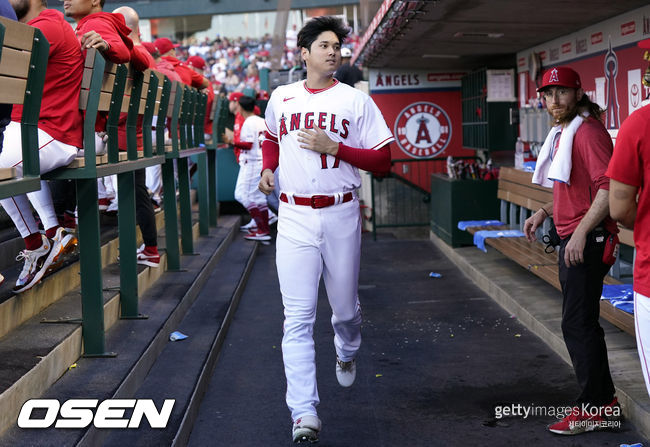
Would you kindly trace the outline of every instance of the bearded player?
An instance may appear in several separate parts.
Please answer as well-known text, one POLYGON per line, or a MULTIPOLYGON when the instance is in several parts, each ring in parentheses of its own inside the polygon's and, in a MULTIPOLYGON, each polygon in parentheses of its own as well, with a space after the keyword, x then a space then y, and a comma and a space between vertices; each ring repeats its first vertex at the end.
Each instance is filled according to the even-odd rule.
POLYGON ((378 108, 367 95, 336 80, 333 76, 341 61, 340 48, 349 31, 339 19, 332 17, 318 17, 309 21, 298 34, 298 45, 307 70, 307 80, 276 88, 266 108, 267 137, 263 145, 263 170, 259 188, 267 195, 275 188, 273 171, 279 166, 280 207, 276 251, 276 261, 285 314, 282 348, 287 384, 286 401, 293 417, 293 442, 315 442, 322 426, 316 410, 319 400, 316 381, 315 353, 312 333, 315 320, 319 281, 322 273, 331 308, 336 354, 336 375, 340 385, 347 387, 353 384, 356 374, 355 360, 361 341, 361 314, 357 291, 360 259, 361 232, 360 211, 356 190, 361 184, 358 168, 379 173, 390 169, 390 143, 394 139, 378 108))

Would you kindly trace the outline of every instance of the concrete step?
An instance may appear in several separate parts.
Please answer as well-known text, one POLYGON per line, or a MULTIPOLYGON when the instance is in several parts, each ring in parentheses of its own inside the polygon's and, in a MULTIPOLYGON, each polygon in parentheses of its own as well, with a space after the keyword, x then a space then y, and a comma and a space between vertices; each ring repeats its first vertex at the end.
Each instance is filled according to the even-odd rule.
MULTIPOLYGON (((0 433, 12 427, 20 432, 16 425, 17 416, 23 403, 27 400, 41 396, 56 382, 77 371, 72 365, 87 360, 91 363, 96 360, 98 365, 102 360, 120 362, 127 351, 112 348, 107 341, 107 351, 115 351, 118 355, 117 359, 80 359, 83 352, 82 341, 82 326, 77 323, 63 323, 67 319, 81 318, 80 289, 73 289, 58 300, 17 327, 0 340, 0 368, 2 379, 0 383, 0 433), (42 324, 43 320, 58 321, 63 324, 42 324)), ((133 333, 141 328, 137 323, 149 322, 149 320, 120 320, 119 315, 119 276, 119 264, 113 263, 104 267, 104 326, 107 333, 115 325, 127 321, 135 325, 132 329, 133 333)), ((165 272, 166 257, 163 252, 159 268, 140 267, 138 277, 140 301, 139 313, 146 313, 146 304, 158 304, 150 296, 153 288, 158 287, 157 295, 166 295, 166 289, 158 286, 163 275, 168 277, 185 273, 165 272)), ((222 228, 213 231, 212 238, 227 243, 239 223, 239 217, 222 218, 222 228)), ((189 256, 182 258, 182 267, 199 261, 199 257, 189 256)), ((0 438, 0 445, 22 445, 22 441, 5 442, 0 438)), ((196 279, 195 274, 188 283, 188 289, 196 279)), ((92 377, 86 383, 98 386, 92 377)), ((41 445, 53 445, 46 435, 46 441, 41 445)), ((178 287, 177 281, 166 288, 178 287)), ((55 445, 69 445, 58 441, 55 445)), ((198 235, 198 223, 194 233, 198 235)), ((80 388, 78 383, 72 389, 80 388)), ((24 444, 33 444, 30 440, 24 444)), ((73 391, 70 398, 76 395, 73 391)))
POLYGON ((258 245, 245 240, 238 235, 208 280, 192 306, 176 329, 189 336, 184 341, 167 342, 139 389, 131 397, 153 400, 160 409, 165 399, 176 399, 166 430, 153 429, 145 424, 137 430, 103 430, 93 429, 85 436, 82 445, 99 445, 99 436, 108 434, 102 445, 127 445, 131 446, 166 445, 186 445, 203 396, 208 385, 219 353, 257 254, 258 245), (172 377, 174 386, 169 386, 172 377))
MULTIPOLYGON (((0 337, 4 336, 12 330, 49 306, 71 291, 79 287, 80 283, 80 267, 77 253, 66 261, 61 269, 43 279, 39 284, 20 294, 13 294, 11 290, 23 265, 15 264, 10 273, 4 272, 6 279, 0 291, 0 337)), ((103 226, 103 230, 101 254, 103 268, 117 261, 119 241, 117 227, 103 226)), ((164 212, 156 213, 156 224, 160 234, 164 228, 164 212)), ((141 233, 137 227, 136 236, 138 246, 142 242, 141 233)), ((18 242, 23 245, 19 250, 25 248, 21 238, 18 242)))

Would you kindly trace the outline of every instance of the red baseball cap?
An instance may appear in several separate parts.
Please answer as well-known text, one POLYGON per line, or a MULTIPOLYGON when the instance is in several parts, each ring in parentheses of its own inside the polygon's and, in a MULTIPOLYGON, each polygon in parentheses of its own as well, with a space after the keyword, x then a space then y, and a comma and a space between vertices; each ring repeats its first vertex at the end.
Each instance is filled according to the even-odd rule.
POLYGON ((154 43, 148 42, 142 42, 142 46, 152 55, 155 53, 159 52, 154 43))
POLYGON ((190 56, 187 60, 187 64, 190 65, 195 68, 202 70, 206 67, 206 63, 204 59, 201 57, 197 55, 193 56, 190 56))
POLYGON ((177 44, 173 44, 171 40, 167 38, 159 38, 154 41, 155 48, 156 47, 159 51, 160 52, 162 56, 163 55, 175 48, 179 47, 181 45, 177 44))
POLYGON ((645 39, 638 42, 637 45, 639 48, 646 49, 650 49, 650 38, 646 39, 645 39))
POLYGON ((233 92, 228 96, 228 100, 231 101, 239 101, 239 99, 243 96, 244 96, 242 92, 233 92))
POLYGON ((572 88, 581 88, 581 83, 580 78, 577 72, 570 68, 566 67, 555 67, 548 70, 544 73, 541 86, 536 90, 539 92, 548 87, 554 86, 558 86, 572 88))

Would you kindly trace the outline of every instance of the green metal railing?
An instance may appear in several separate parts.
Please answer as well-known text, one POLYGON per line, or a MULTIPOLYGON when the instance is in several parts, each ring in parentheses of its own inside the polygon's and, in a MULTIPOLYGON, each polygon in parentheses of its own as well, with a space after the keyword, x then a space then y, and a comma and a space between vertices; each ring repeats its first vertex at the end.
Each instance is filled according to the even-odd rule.
MULTIPOLYGON (((391 171, 385 176, 371 175, 371 216, 373 239, 376 240, 378 228, 420 227, 429 225, 431 201, 430 178, 432 173, 446 172, 447 157, 439 157, 430 159, 397 159, 391 160, 391 171)), ((475 159, 475 157, 455 157, 454 160, 475 159)))

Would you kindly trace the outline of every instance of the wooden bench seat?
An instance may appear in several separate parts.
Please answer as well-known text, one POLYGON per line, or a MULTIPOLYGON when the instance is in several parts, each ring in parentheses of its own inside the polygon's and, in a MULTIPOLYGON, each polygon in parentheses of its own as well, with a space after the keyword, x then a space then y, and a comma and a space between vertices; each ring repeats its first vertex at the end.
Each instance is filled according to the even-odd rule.
MULTIPOLYGON (((508 225, 497 227, 471 227, 466 230, 472 234, 482 230, 505 230, 513 228, 522 229, 525 219, 535 212, 543 205, 552 200, 552 190, 531 183, 532 173, 527 172, 504 166, 500 171, 498 190, 498 197, 502 200, 501 211, 501 220, 508 225)), ((546 253, 544 244, 539 241, 532 243, 528 242, 524 236, 519 238, 486 238, 485 243, 553 286, 557 289, 561 290, 558 274, 558 255, 555 251, 551 253, 546 253)), ((608 300, 600 300, 601 317, 628 333, 634 336, 634 316, 612 306, 608 300)), ((620 231, 619 236, 621 243, 634 246, 632 231, 619 226, 620 231)), ((622 284, 619 280, 608 275, 604 280, 604 284, 622 284)))

